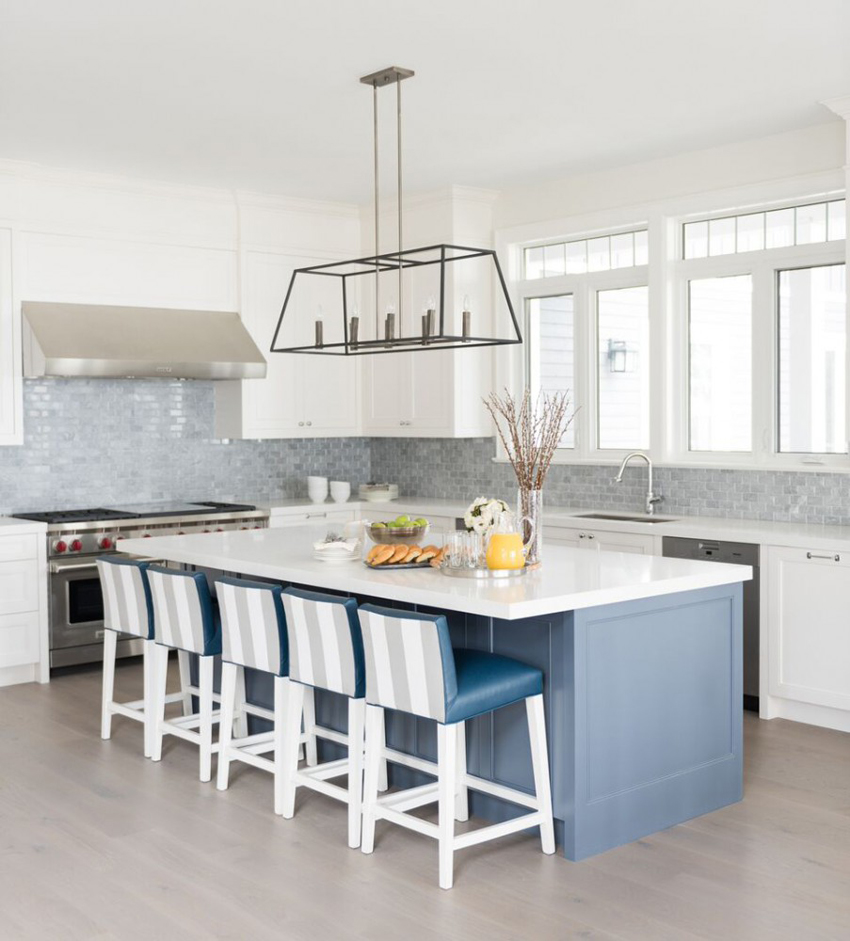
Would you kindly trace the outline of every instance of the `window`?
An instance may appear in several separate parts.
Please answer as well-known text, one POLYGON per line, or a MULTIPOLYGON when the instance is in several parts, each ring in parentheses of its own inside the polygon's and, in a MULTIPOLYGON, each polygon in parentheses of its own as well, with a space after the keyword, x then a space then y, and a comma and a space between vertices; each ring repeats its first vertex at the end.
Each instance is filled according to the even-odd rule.
MULTIPOLYGON (((526 302, 526 338, 528 384, 533 394, 569 391, 573 402, 575 398, 575 354, 574 299, 572 293, 546 297, 528 298, 526 302)), ((574 429, 571 425, 562 440, 561 447, 574 448, 574 429)))
POLYGON ((526 281, 571 274, 581 274, 647 265, 648 247, 647 230, 638 230, 593 238, 576 240, 526 248, 524 252, 524 274, 526 281))
POLYGON ((598 449, 645 448, 649 446, 649 322, 648 287, 640 286, 599 291, 597 295, 597 373, 598 449))
POLYGON ((685 223, 683 227, 683 258, 692 259, 841 240, 846 236, 846 202, 841 199, 761 212, 756 212, 685 223))
POLYGON ((752 280, 749 275, 690 280, 688 294, 689 398, 689 448, 693 451, 748 452, 752 445, 752 280))
POLYGON ((846 395, 845 354, 846 343, 845 265, 838 264, 778 271, 778 388, 779 450, 783 452, 828 454, 847 452, 845 410, 846 395))

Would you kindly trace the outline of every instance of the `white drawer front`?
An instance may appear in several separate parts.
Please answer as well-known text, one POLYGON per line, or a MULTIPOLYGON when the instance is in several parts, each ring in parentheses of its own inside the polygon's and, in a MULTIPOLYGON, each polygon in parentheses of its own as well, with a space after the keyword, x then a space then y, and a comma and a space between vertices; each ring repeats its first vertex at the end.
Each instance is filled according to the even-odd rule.
POLYGON ((28 559, 35 559, 37 555, 38 541, 39 537, 33 533, 26 535, 0 535, 0 562, 12 561, 28 559))
POLYGON ((33 561, 0 562, 0 615, 37 611, 39 606, 38 591, 37 564, 33 561))
POLYGON ((39 661, 39 615, 34 611, 18 614, 0 615, 0 669, 34 663, 39 661))
POLYGON ((318 509, 291 514, 278 514, 271 517, 269 523, 269 528, 280 528, 307 524, 336 523, 342 523, 354 520, 355 514, 353 510, 318 509))

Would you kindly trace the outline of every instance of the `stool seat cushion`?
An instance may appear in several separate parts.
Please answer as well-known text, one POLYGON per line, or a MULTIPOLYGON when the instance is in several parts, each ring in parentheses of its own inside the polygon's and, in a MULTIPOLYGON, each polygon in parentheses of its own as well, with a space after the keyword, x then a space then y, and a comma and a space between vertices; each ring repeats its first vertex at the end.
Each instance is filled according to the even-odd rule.
POLYGON ((542 693, 543 685, 542 671, 519 661, 499 655, 475 650, 454 648, 454 657, 457 682, 457 696, 447 704, 445 723, 456 723, 542 693))

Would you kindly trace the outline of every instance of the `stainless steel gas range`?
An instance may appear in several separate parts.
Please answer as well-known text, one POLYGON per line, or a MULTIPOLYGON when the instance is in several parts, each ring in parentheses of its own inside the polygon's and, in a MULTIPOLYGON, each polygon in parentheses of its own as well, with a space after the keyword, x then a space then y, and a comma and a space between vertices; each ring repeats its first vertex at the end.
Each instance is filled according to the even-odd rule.
MULTIPOLYGON (((15 514, 18 518, 46 522, 48 535, 50 667, 102 661, 103 617, 103 601, 96 563, 98 557, 115 553, 117 544, 124 538, 143 538, 152 536, 267 528, 269 512, 249 505, 205 502, 201 503, 153 503, 81 510, 15 514)), ((127 657, 141 653, 142 641, 127 637, 118 639, 118 655, 127 657)))

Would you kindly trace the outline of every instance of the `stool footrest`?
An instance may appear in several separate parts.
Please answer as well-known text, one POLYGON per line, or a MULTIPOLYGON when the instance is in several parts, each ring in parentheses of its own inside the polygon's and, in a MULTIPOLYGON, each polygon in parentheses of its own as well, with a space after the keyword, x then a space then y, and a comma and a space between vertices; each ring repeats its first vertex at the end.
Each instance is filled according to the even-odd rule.
POLYGON ((389 807, 381 807, 376 814, 376 819, 384 819, 390 822, 415 831, 435 839, 439 839, 439 828, 437 824, 419 818, 389 807))
POLYGON ((455 836, 453 840, 453 847, 457 850, 528 829, 544 822, 544 814, 538 811, 506 821, 487 826, 461 834, 455 836))
POLYGON ((145 721, 144 704, 144 700, 125 703, 111 702, 108 708, 114 714, 121 715, 139 721, 145 721))
POLYGON ((535 796, 468 774, 462 779, 467 788, 496 797, 509 802, 535 810, 539 810, 539 802, 535 796))
POLYGON ((346 758, 322 763, 318 765, 301 769, 298 773, 298 777, 306 781, 323 781, 347 774, 349 769, 349 760, 346 758))
POLYGON ((437 784, 427 784, 384 795, 378 799, 377 806, 381 808, 388 808, 396 811, 405 812, 437 801, 439 796, 439 789, 437 784))
POLYGON ((296 772, 296 780, 299 785, 308 787, 310 789, 347 804, 349 801, 349 793, 347 789, 338 785, 332 784, 325 780, 308 775, 303 772, 296 772))
POLYGON ((314 725, 311 730, 307 730, 308 736, 311 732, 319 738, 346 746, 348 745, 348 734, 317 725, 314 725))
MULTIPOLYGON (((186 730, 198 728, 201 722, 201 718, 199 713, 195 713, 187 716, 181 716, 166 720, 162 723, 164 728, 180 728, 186 730)), ((212 712, 212 723, 220 722, 220 711, 216 710, 212 712)))
POLYGON ((381 757, 393 763, 402 765, 432 775, 436 777, 438 772, 436 763, 428 760, 419 758, 387 748, 381 750, 381 757))
POLYGON ((265 719, 274 722, 274 711, 263 707, 246 702, 242 704, 241 709, 246 714, 265 719))

